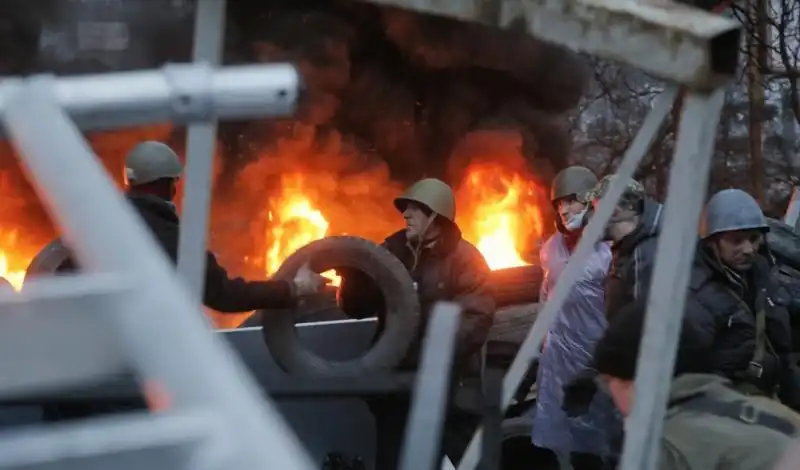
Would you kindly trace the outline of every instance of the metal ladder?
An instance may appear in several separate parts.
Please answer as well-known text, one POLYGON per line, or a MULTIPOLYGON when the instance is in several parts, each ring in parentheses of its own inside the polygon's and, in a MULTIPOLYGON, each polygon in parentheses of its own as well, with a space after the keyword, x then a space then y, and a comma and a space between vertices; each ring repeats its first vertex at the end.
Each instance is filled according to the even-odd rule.
MULTIPOLYGON (((227 346, 210 331, 197 301, 202 288, 215 119, 287 115, 293 111, 299 79, 293 67, 282 65, 218 68, 225 0, 199 0, 195 33, 195 65, 173 66, 161 70, 58 79, 48 76, 3 81, 0 85, 0 116, 6 136, 12 141, 46 206, 88 274, 32 281, 20 295, 0 294, 0 362, 0 396, 64 388, 133 368, 143 380, 161 383, 173 402, 168 412, 101 419, 0 436, 0 469, 189 468, 310 470, 314 464, 227 346), (190 130, 185 203, 179 253, 181 281, 116 188, 79 132, 168 120, 193 124, 190 130)), ((524 26, 529 34, 581 51, 628 63, 669 82, 616 172, 624 177, 632 176, 670 110, 679 85, 686 88, 675 158, 671 168, 664 228, 656 264, 637 380, 636 405, 627 435, 622 467, 626 470, 654 469, 680 321, 674 312, 682 310, 699 214, 704 200, 716 126, 727 80, 734 75, 736 55, 719 46, 738 43, 739 24, 686 7, 621 0, 450 0, 376 0, 385 4, 509 28, 524 26)), ((600 205, 545 308, 541 312, 506 377, 503 389, 503 407, 508 405, 544 337, 624 189, 615 183, 600 205)), ((473 470, 479 462, 478 432, 458 469, 473 470)))

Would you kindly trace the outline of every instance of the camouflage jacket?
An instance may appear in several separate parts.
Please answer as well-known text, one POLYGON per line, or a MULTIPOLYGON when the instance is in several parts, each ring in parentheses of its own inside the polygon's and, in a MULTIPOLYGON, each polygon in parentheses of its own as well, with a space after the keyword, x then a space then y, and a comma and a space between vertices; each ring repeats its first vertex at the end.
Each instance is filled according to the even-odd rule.
POLYGON ((736 470, 772 470, 789 447, 794 437, 800 435, 800 416, 778 402, 762 397, 743 395, 732 389, 732 384, 726 379, 711 375, 686 374, 673 380, 663 434, 660 466, 661 470, 703 470, 717 468, 736 470))

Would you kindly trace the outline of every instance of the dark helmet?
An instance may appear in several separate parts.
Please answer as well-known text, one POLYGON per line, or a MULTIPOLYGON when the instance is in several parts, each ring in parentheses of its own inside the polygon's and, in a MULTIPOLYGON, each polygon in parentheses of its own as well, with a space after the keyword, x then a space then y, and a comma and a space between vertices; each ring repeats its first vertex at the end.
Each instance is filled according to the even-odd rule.
POLYGON ((738 189, 725 189, 714 194, 705 206, 700 223, 700 237, 704 239, 718 233, 743 230, 761 230, 767 232, 769 228, 764 215, 757 201, 746 192, 738 189))
POLYGON ((420 180, 406 190, 404 194, 394 200, 395 207, 401 212, 405 210, 407 203, 414 202, 421 204, 425 206, 435 213, 453 222, 455 221, 455 198, 452 188, 441 180, 429 178, 420 180))
POLYGON ((577 196, 586 192, 594 188, 598 181, 597 177, 590 169, 580 166, 570 166, 560 171, 555 177, 551 185, 551 201, 555 201, 564 197, 577 196))

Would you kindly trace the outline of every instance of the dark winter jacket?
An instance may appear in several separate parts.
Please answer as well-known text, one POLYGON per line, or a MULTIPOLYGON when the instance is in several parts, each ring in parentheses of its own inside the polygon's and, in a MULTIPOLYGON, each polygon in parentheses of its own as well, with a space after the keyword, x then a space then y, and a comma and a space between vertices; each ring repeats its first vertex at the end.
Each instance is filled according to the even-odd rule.
POLYGON ((800 404, 800 398, 794 371, 789 356, 792 350, 792 342, 790 320, 785 304, 787 300, 781 291, 774 277, 770 259, 766 256, 758 256, 755 265, 746 273, 740 276, 732 271, 724 268, 714 253, 701 242, 697 254, 691 276, 685 314, 698 333, 698 340, 703 341, 702 350, 707 350, 715 374, 725 377, 735 382, 749 382, 771 396, 778 386, 778 395, 784 403, 795 409, 800 404), (756 348, 756 312, 763 310, 766 315, 766 334, 768 341, 762 365, 763 369, 760 379, 746 374, 756 348))
MULTIPOLYGON (((420 342, 424 334, 430 309, 438 301, 455 301, 463 307, 462 320, 457 339, 457 364, 462 366, 479 351, 487 339, 496 308, 488 281, 490 270, 480 252, 472 245, 461 237, 460 231, 454 226, 437 240, 423 249, 415 266, 413 252, 407 240, 405 231, 400 231, 388 237, 382 244, 405 265, 416 284, 423 317, 416 341, 409 350, 408 356, 401 364, 401 368, 412 368, 416 366, 420 351, 420 342)), ((379 313, 384 304, 382 295, 373 282, 360 272, 340 271, 344 278, 340 291, 340 304, 348 314, 364 317, 379 313)))
MULTIPOLYGON (((204 300, 205 305, 219 312, 232 313, 271 308, 284 308, 292 306, 294 302, 293 288, 289 282, 280 280, 260 281, 247 281, 241 278, 231 278, 212 253, 207 251, 206 274, 204 300)), ((172 205, 162 199, 152 195, 129 193, 128 200, 137 210, 169 257, 175 262, 177 258, 180 221, 172 205)), ((73 262, 69 260, 57 269, 61 272, 74 270, 73 262)))
POLYGON ((610 269, 606 283, 605 302, 606 315, 610 318, 616 311, 638 299, 646 298, 650 286, 657 248, 657 242, 661 227, 663 216, 663 206, 654 200, 646 199, 644 203, 644 210, 641 216, 639 224, 635 230, 616 243, 612 245, 612 259, 610 269))

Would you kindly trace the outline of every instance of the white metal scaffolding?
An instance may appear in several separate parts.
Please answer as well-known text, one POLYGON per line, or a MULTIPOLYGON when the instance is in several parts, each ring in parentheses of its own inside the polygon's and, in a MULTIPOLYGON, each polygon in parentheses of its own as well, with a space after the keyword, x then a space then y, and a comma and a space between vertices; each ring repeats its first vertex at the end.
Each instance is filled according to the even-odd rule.
MULTIPOLYGON (((0 317, 0 357, 14 357, 17 364, 1 366, 0 394, 64 386, 131 366, 145 379, 163 383, 175 402, 171 413, 130 417, 124 421, 88 423, 0 438, 0 468, 181 468, 310 470, 314 466, 292 433, 228 347, 208 329, 197 300, 201 291, 216 119, 288 115, 293 109, 300 78, 294 68, 283 64, 217 68, 221 48, 224 0, 199 0, 195 60, 206 64, 171 66, 161 70, 58 79, 49 75, 0 82, 0 117, 5 135, 12 141, 41 198, 88 273, 74 278, 44 279, 31 283, 20 296, 0 296, 0 302, 9 312, 0 317), (191 124, 184 217, 180 248, 182 282, 102 167, 79 131, 141 124, 168 119, 191 124), (62 326, 76 335, 55 342, 46 325, 65 325, 53 319, 67 314, 81 328, 62 326), (28 344, 29 356, 19 356, 20 337, 28 344), (62 369, 39 366, 44 361, 68 364, 62 369), (46 359, 35 355, 36 345, 51 353, 46 359), (92 343, 93 336, 113 338, 107 343, 92 343), (62 372, 79 363, 84 365, 69 376, 62 372)), ((554 319, 623 192, 623 180, 632 176, 670 111, 680 85, 687 88, 665 206, 665 223, 660 239, 637 379, 637 395, 622 462, 623 470, 656 469, 665 406, 699 213, 705 196, 714 135, 724 92, 720 88, 735 70, 736 52, 725 46, 738 44, 739 24, 684 6, 623 0, 375 0, 380 3, 505 27, 522 18, 530 33, 572 48, 625 62, 671 81, 653 108, 617 171, 620 176, 600 203, 573 256, 507 374, 503 386, 503 406, 507 406, 554 319)), ((459 467, 463 470, 475 470, 479 459, 478 432, 459 467)))

